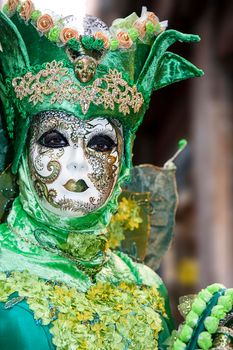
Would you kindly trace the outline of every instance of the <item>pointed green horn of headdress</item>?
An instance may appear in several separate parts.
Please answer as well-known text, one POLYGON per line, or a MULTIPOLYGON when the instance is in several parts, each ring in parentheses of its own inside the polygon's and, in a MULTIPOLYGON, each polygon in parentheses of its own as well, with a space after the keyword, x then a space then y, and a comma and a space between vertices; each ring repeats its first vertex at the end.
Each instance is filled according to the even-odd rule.
POLYGON ((198 35, 184 34, 175 30, 167 30, 160 34, 156 39, 151 49, 147 59, 137 81, 137 86, 140 87, 143 92, 144 98, 146 95, 145 101, 148 106, 152 92, 166 86, 185 79, 202 76, 204 74, 203 71, 182 57, 166 50, 177 41, 184 42, 199 42, 200 38, 198 35))
POLYGON ((1 47, 0 56, 0 60, 1 68, 2 72, 12 72, 20 68, 29 68, 30 64, 25 44, 17 29, 11 20, 2 12, 0 12, 0 28, 1 34, 0 39, 1 47))
MULTIPOLYGON (((8 129, 9 133, 13 133, 13 125, 16 111, 10 96, 9 95, 10 91, 10 87, 5 78, 6 77, 14 72, 19 70, 23 70, 27 71, 30 66, 29 58, 28 56, 26 47, 24 42, 16 27, 13 23, 4 13, 0 12, 0 34, 1 32, 0 41, 0 97, 2 102, 2 106, 6 116, 7 120, 8 129)), ((19 146, 24 144, 25 134, 21 132, 18 135, 18 139, 17 144, 14 145, 15 148, 19 146)), ((19 119, 18 127, 20 128, 26 125, 20 125, 21 121, 19 119)))
POLYGON ((8 92, 6 86, 3 82, 4 77, 11 74, 15 71, 22 69, 28 70, 30 66, 29 59, 24 41, 12 21, 2 12, 0 12, 0 34, 1 32, 0 41, 0 74, 1 72, 0 81, 0 91, 3 102, 4 107, 8 106, 7 100, 9 100, 8 92))

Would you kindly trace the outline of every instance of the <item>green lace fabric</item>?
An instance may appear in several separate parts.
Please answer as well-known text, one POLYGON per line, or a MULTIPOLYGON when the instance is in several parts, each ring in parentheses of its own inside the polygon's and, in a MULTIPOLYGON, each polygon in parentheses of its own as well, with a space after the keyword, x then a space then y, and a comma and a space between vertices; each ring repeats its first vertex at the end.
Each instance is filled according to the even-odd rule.
POLYGON ((57 284, 49 281, 45 281, 27 272, 15 272, 7 276, 4 272, 0 274, 0 301, 7 303, 14 303, 14 299, 9 302, 8 299, 11 294, 17 292, 20 299, 14 298, 18 301, 26 299, 30 309, 34 312, 34 317, 44 325, 51 325, 50 331, 53 336, 53 342, 57 350, 75 349, 80 350, 119 349, 117 350, 144 349, 153 350, 158 349, 158 339, 159 333, 162 329, 162 324, 161 317, 166 318, 164 299, 160 295, 155 287, 137 286, 133 284, 123 282, 117 285, 107 283, 99 282, 91 287, 86 293, 80 292, 61 283, 57 284))

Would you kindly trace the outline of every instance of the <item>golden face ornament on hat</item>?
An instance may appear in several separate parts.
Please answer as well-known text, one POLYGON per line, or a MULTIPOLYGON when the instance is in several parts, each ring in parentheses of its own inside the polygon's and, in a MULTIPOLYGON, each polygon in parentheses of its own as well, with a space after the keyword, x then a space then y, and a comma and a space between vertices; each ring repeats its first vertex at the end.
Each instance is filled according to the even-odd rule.
POLYGON ((80 82, 84 83, 88 82, 92 80, 95 74, 97 66, 97 61, 93 58, 89 56, 82 56, 78 58, 77 58, 74 63, 75 67, 74 69, 76 76, 80 82))

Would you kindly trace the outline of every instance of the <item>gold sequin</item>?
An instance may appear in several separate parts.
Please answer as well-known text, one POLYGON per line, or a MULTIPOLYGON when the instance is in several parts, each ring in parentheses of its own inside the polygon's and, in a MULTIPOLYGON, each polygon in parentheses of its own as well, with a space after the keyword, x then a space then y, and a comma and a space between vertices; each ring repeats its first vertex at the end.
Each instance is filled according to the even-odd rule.
POLYGON ((185 318, 191 310, 192 306, 193 303, 196 297, 196 295, 186 295, 188 296, 183 296, 179 298, 179 302, 178 309, 181 315, 185 318))

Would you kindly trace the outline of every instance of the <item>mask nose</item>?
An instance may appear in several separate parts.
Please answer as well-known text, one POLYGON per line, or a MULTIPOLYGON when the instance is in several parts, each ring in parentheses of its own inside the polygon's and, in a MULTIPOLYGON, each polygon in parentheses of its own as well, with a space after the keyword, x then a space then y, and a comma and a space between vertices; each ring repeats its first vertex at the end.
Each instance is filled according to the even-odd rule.
POLYGON ((80 172, 80 171, 84 172, 88 170, 88 166, 87 162, 82 161, 80 160, 81 161, 77 161, 69 162, 67 165, 67 169, 71 172, 80 172))
POLYGON ((78 170, 79 166, 80 165, 76 162, 73 162, 69 163, 67 167, 69 171, 70 170, 73 171, 71 170, 75 171, 78 170))
POLYGON ((67 169, 71 172, 85 172, 89 170, 88 162, 81 147, 80 147, 76 149, 73 149, 72 153, 70 155, 69 160, 67 164, 67 169))

